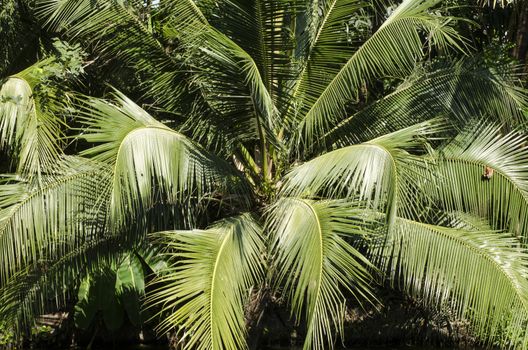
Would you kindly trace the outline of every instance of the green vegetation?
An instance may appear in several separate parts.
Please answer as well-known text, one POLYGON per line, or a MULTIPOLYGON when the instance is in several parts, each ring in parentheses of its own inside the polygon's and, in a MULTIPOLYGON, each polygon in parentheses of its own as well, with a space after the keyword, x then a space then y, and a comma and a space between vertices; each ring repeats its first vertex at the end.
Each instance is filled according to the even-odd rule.
POLYGON ((343 337, 346 312, 349 305, 379 305, 377 286, 399 289, 432 310, 447 310, 454 319, 463 320, 484 345, 528 349, 528 137, 526 133, 527 94, 523 87, 525 50, 518 45, 526 35, 521 27, 528 8, 523 2, 484 4, 460 1, 404 0, 400 3, 354 0, 0 0, 0 45, 6 48, 0 57, 0 145, 3 156, 0 207, 0 346, 15 345, 17 339, 51 332, 51 328, 34 328, 38 316, 66 310, 74 327, 88 334, 90 346, 98 332, 115 332, 129 326, 137 330, 152 327, 161 335, 171 331, 185 349, 242 349, 251 347, 262 331, 262 318, 271 303, 287 309, 302 335, 304 349, 330 349, 343 337))

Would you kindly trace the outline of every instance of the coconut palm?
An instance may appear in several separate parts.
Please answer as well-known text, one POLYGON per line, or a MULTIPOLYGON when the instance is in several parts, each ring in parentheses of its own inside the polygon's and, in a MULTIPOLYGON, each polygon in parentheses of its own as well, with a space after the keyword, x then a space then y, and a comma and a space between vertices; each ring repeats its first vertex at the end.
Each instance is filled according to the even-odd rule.
POLYGON ((71 92, 52 99, 55 89, 36 94, 47 61, 8 78, 0 92, 0 143, 12 155, 17 173, 7 177, 0 193, 1 316, 25 325, 49 306, 49 301, 64 302, 67 293, 101 265, 111 265, 131 251, 159 249, 168 263, 152 281, 146 304, 159 310, 158 331, 176 330, 190 349, 237 349, 247 347, 247 304, 267 291, 287 301, 293 318, 306 325, 305 350, 332 347, 342 331, 347 301, 374 302, 373 286, 379 283, 400 288, 432 308, 449 308, 456 317, 468 320, 477 336, 491 343, 527 348, 528 295, 526 238, 528 233, 528 151, 523 131, 526 96, 514 67, 488 67, 477 57, 471 57, 470 43, 457 32, 459 21, 435 0, 404 0, 400 5, 387 7, 358 0, 293 1, 273 0, 176 0, 146 1, 38 0, 36 9, 48 28, 93 50, 108 72, 125 67, 134 73, 139 85, 132 90, 141 105, 114 89, 102 99, 71 92))

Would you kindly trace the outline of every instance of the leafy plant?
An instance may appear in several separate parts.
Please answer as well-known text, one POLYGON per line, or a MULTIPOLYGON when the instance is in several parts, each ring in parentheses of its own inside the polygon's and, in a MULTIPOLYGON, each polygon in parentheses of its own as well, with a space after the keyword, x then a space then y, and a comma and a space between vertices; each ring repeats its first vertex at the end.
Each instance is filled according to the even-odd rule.
POLYGON ((3 264, 0 276, 0 314, 11 322, 26 325, 49 305, 71 299, 71 290, 77 290, 76 324, 85 329, 99 312, 108 328, 118 329, 125 311, 135 323, 137 296, 147 290, 147 306, 161 309, 156 319, 158 331, 176 330, 187 349, 242 349, 247 347, 247 306, 256 294, 270 293, 287 301, 296 322, 305 324, 304 349, 331 348, 343 331, 345 305, 351 300, 360 303, 376 302, 372 286, 381 282, 423 299, 430 308, 451 308, 454 316, 469 321, 475 334, 485 342, 521 348, 527 347, 528 298, 526 282, 527 140, 523 132, 527 96, 516 66, 489 67, 489 60, 472 54, 470 40, 457 31, 462 21, 436 0, 407 0, 390 7, 353 0, 297 1, 267 0, 167 1, 37 0, 37 11, 49 28, 95 52, 103 69, 128 67, 138 84, 130 89, 134 99, 115 89, 100 98, 74 92, 47 99, 33 92, 40 83, 48 97, 61 90, 54 79, 66 79, 83 73, 79 46, 57 45, 62 58, 45 60, 6 80, 0 93, 0 141, 19 165, 0 187, 0 254, 3 264), (167 264, 154 270, 154 282, 144 288, 142 271, 133 252, 153 246, 167 264), (75 133, 69 149, 65 143, 65 134, 75 133))
POLYGON ((7 349, 16 349, 16 342, 17 344, 15 333, 9 326, 7 323, 3 322, 1 323, 0 324, 0 346, 7 349))
POLYGON ((142 264, 138 257, 133 254, 129 254, 123 256, 122 263, 114 268, 109 267, 99 272, 89 274, 84 277, 79 288, 75 310, 74 318, 76 326, 82 329, 89 328, 97 314, 100 313, 107 329, 111 331, 118 330, 123 325, 126 314, 128 320, 135 326, 140 326, 143 322, 140 313, 140 299, 145 293, 144 287, 145 280, 142 264))

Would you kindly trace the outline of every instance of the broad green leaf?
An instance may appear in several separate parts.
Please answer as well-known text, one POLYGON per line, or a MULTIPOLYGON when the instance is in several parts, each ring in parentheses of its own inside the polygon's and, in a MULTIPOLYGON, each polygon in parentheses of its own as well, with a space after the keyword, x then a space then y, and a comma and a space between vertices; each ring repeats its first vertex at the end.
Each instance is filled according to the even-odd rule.
POLYGON ((115 286, 117 294, 126 294, 127 290, 133 291, 139 294, 143 294, 145 289, 145 278, 142 265, 140 260, 133 254, 131 254, 126 256, 121 264, 118 268, 117 272, 116 287, 115 286))
POLYGON ((88 329, 90 326, 96 314, 97 310, 97 304, 94 296, 90 294, 92 283, 90 276, 88 274, 82 281, 78 291, 78 300, 74 308, 74 316, 75 326, 81 329, 88 329))

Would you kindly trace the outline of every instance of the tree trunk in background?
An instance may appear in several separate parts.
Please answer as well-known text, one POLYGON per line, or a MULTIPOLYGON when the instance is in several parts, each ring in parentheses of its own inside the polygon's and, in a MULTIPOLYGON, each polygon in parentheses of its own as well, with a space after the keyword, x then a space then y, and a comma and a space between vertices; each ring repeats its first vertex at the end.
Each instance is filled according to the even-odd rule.
POLYGON ((515 46, 513 49, 513 56, 523 63, 527 62, 526 61, 526 57, 528 46, 528 0, 522 0, 519 6, 519 14, 517 19, 518 21, 516 36, 515 41, 515 46))

